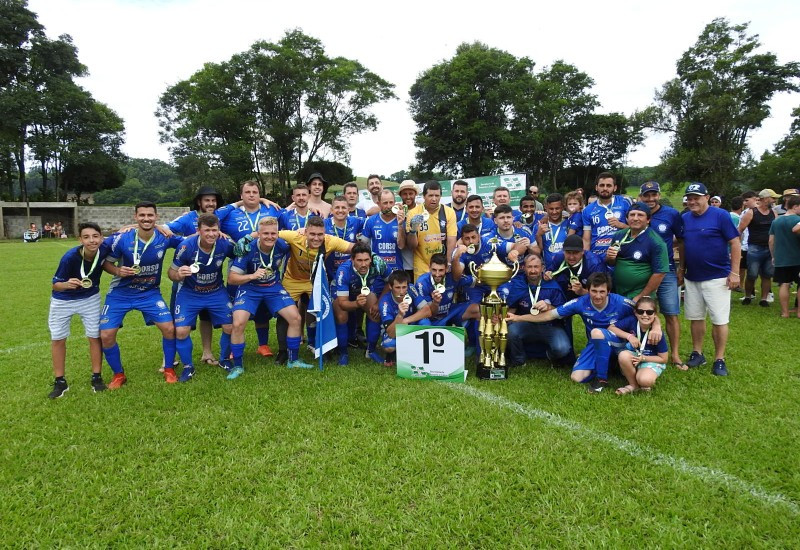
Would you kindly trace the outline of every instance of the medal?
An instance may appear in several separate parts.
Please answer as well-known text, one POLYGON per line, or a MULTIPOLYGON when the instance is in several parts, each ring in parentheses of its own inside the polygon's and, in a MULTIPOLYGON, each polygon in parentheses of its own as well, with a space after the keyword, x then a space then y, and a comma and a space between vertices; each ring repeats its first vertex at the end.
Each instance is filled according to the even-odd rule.
POLYGON ((192 274, 195 274, 199 272, 200 270, 200 265, 196 263, 194 263, 190 265, 190 270, 192 274))
POLYGON ((557 247, 553 244, 548 247, 548 251, 551 253, 556 253, 557 251, 557 247))
POLYGON ((361 295, 368 296, 371 292, 367 283, 368 278, 369 274, 369 270, 363 277, 353 266, 353 269, 358 276, 361 282, 362 282, 361 295))
POLYGON ((134 264, 132 267, 132 269, 135 275, 139 275, 141 273, 141 269, 139 265, 138 264, 134 264))
POLYGON ((472 244, 471 244, 467 246, 467 253, 472 255, 473 253, 474 255, 477 251, 477 249, 476 245, 472 244))
POLYGON ((446 289, 445 285, 440 283, 435 285, 435 290, 441 294, 444 294, 446 289))
POLYGON ((266 269, 265 267, 265 275, 264 277, 265 279, 270 277, 273 275, 274 271, 271 267, 267 267, 266 269))
POLYGON ((427 210, 423 210, 422 214, 422 218, 424 222, 427 222, 429 220, 430 216, 429 212, 427 210))
POLYGON ((86 289, 91 288, 92 282, 89 276, 94 270, 97 265, 99 258, 99 251, 96 252, 92 265, 88 273, 85 272, 84 265, 83 249, 81 249, 81 254, 82 260, 80 266, 81 286, 86 289))
POLYGON ((360 291, 362 296, 368 296, 371 292, 368 286, 363 286, 360 291))
POLYGON ((570 277, 570 285, 573 285, 577 283, 580 283, 580 279, 577 277, 574 276, 570 277))
POLYGON ((410 295, 408 294, 406 294, 403 299, 402 302, 409 305, 412 303, 412 299, 410 295))
POLYGON ((91 288, 93 284, 91 280, 87 277, 85 277, 81 279, 81 287, 85 289, 87 289, 91 288))
POLYGON ((272 265, 273 256, 275 248, 273 245, 272 250, 271 248, 268 264, 265 264, 263 258, 259 243, 258 250, 259 260, 262 268, 264 268, 265 272, 261 279, 261 280, 265 280, 272 276, 274 272, 272 265))
POLYGON ((540 283, 537 287, 535 295, 531 292, 530 283, 528 283, 528 287, 529 295, 531 299, 531 308, 530 313, 533 315, 538 315, 541 311, 535 307, 535 304, 538 303, 538 298, 541 288, 541 280, 540 283))
POLYGON ((540 312, 540 310, 534 307, 533 306, 530 310, 531 315, 537 316, 540 312))
POLYGON ((607 210, 604 216, 605 216, 606 219, 609 220, 616 218, 616 216, 613 211, 609 210, 607 210))
POLYGON ((140 274, 141 270, 140 266, 141 260, 146 251, 147 247, 151 244, 155 237, 155 232, 151 235, 150 239, 146 242, 142 250, 141 254, 138 253, 139 237, 137 228, 134 236, 135 240, 134 248, 133 253, 133 270, 136 275, 140 274))
POLYGON ((391 208, 391 212, 396 215, 399 213, 399 207, 396 205, 395 205, 391 208))
MULTIPOLYGON (((199 259, 200 246, 198 241, 198 248, 195 254, 194 263, 190 265, 190 270, 192 274, 199 273, 201 266, 199 259)), ((216 244, 216 240, 205 265, 208 266, 212 263, 214 255, 216 244)))

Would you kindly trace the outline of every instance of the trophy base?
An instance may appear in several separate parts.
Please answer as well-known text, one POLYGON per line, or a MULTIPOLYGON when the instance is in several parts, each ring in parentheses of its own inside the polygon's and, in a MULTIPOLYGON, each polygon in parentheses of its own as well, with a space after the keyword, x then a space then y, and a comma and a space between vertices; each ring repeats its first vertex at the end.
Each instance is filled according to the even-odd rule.
POLYGON ((482 380, 503 380, 507 379, 509 372, 508 366, 500 367, 501 366, 487 367, 482 365, 478 365, 477 370, 477 377, 482 380))

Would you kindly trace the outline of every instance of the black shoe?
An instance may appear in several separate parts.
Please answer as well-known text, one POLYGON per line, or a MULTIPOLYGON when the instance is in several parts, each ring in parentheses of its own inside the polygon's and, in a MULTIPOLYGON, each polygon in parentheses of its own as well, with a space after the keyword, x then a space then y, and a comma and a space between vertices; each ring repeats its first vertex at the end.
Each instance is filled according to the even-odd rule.
POLYGON ((607 387, 608 383, 606 380, 595 378, 589 384, 587 391, 590 393, 601 393, 603 389, 607 387))
POLYGON ((688 360, 686 361, 686 365, 691 368, 694 368, 706 364, 706 359, 702 353, 696 351, 692 351, 688 360))
POLYGON ((764 307, 770 307, 770 306, 769 302, 765 299, 763 299, 759 301, 759 306, 764 307))
POLYGON ((367 339, 363 331, 359 330, 356 333, 356 339, 361 347, 366 347, 367 343, 367 339))
POLYGON ((48 396, 51 399, 56 399, 61 397, 70 389, 66 381, 66 380, 61 381, 55 380, 53 385, 53 389, 48 396))
POLYGON ((288 362, 288 351, 284 350, 279 350, 279 351, 275 359, 276 364, 282 365, 286 365, 288 362))
POLYGON ((91 377, 91 387, 95 393, 104 391, 108 388, 101 377, 91 377))
POLYGON ((752 302, 753 297, 749 296, 746 296, 741 299, 742 306, 743 305, 750 305, 752 302))
POLYGON ((358 339, 359 338, 348 339, 348 347, 356 349, 360 347, 360 343, 358 339))
POLYGON ((714 363, 712 369, 712 374, 719 376, 728 376, 728 371, 724 359, 717 359, 714 363))

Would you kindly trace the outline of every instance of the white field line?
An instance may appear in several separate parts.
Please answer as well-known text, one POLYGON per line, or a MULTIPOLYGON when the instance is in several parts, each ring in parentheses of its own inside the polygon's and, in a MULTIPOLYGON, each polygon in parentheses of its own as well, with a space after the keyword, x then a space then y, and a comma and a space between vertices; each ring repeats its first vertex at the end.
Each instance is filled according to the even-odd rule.
POLYGON ((634 441, 628 440, 603 432, 591 429, 581 424, 543 410, 529 407, 489 392, 481 390, 465 384, 445 384, 450 388, 535 420, 539 420, 572 433, 580 439, 585 439, 609 445, 635 458, 642 459, 657 465, 666 465, 679 472, 696 478, 704 482, 723 486, 727 488, 748 494, 765 504, 783 506, 796 515, 800 515, 800 505, 782 494, 770 492, 756 485, 717 469, 692 464, 683 458, 671 456, 640 445, 634 441))

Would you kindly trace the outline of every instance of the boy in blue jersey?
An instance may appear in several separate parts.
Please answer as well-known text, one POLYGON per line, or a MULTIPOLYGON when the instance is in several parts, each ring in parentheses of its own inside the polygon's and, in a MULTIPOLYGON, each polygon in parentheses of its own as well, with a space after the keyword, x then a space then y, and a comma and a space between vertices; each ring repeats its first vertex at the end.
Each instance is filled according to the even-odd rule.
POLYGON ((349 339, 348 320, 355 312, 365 312, 368 316, 367 325, 368 357, 379 362, 384 362, 374 351, 380 333, 378 301, 390 273, 388 265, 375 266, 372 261, 372 254, 365 244, 355 244, 350 253, 350 259, 339 267, 335 275, 331 290, 335 297, 333 307, 334 312, 340 365, 347 365, 349 360, 348 353, 348 343, 349 339))
MULTIPOLYGON (((383 363, 384 366, 391 366, 395 365, 396 330, 398 324, 430 325, 429 319, 431 312, 430 307, 422 304, 414 286, 410 281, 408 274, 404 271, 393 271, 387 280, 387 286, 388 290, 379 301, 380 318, 384 329, 381 345, 387 354, 386 358, 383 363)), ((372 358, 378 363, 379 355, 372 358)))
POLYGON ((617 188, 614 175, 608 172, 603 172, 597 176, 596 187, 598 198, 595 202, 589 204, 582 212, 584 249, 599 255, 604 256, 613 239, 613 234, 619 229, 627 229, 626 218, 629 207, 629 203, 623 196, 613 194, 617 188))
POLYGON ((542 251, 544 265, 548 265, 554 255, 561 251, 564 242, 568 233, 568 220, 563 218, 563 212, 564 202, 561 194, 555 193, 547 196, 545 200, 545 205, 546 217, 542 218, 537 225, 535 233, 535 237, 538 249, 542 251))
MULTIPOLYGON (((342 239, 355 244, 357 237, 362 233, 365 220, 361 218, 355 217, 348 215, 348 206, 345 197, 338 195, 332 200, 331 217, 325 219, 325 233, 342 239)), ((335 252, 326 257, 326 272, 331 275, 328 276, 333 277, 339 267, 351 258, 347 253, 335 252)))
MULTIPOLYGON (((506 205, 501 205, 494 209, 494 221, 496 225, 495 235, 502 244, 511 243, 519 251, 520 257, 524 257, 528 253, 534 254, 539 252, 530 232, 524 228, 515 228, 513 225, 513 214, 510 206, 506 205)), ((498 247, 497 251, 499 259, 508 264, 514 263, 509 261, 504 247, 498 247)))
POLYGON ((61 397, 69 388, 65 375, 66 347, 66 339, 70 333, 70 323, 73 315, 79 315, 84 325, 85 334, 89 342, 89 353, 92 366, 91 386, 95 393, 107 389, 101 377, 102 359, 102 351, 99 336, 99 322, 100 304, 99 283, 104 261, 110 251, 110 246, 114 239, 110 237, 104 241, 100 228, 97 224, 89 222, 80 224, 78 228, 81 245, 67 251, 61 259, 52 281, 52 292, 48 322, 51 338, 51 352, 53 365, 54 381, 53 389, 48 398, 55 399, 61 397))
POLYGON ((192 379, 195 371, 192 358, 192 342, 189 336, 198 314, 206 310, 213 325, 222 328, 223 333, 220 339, 220 359, 218 363, 229 371, 228 358, 230 351, 230 337, 232 326, 231 304, 223 283, 223 265, 226 258, 233 258, 233 245, 228 239, 221 237, 219 230, 219 220, 214 214, 204 213, 198 217, 198 234, 184 240, 178 249, 168 273, 169 278, 179 284, 173 306, 173 314, 176 330, 176 346, 179 357, 184 366, 179 381, 186 382, 192 379))
MULTIPOLYGON (((524 248, 523 244, 501 243, 494 243, 492 239, 479 235, 477 228, 470 223, 462 227, 462 236, 459 244, 455 250, 452 267, 453 281, 458 281, 465 275, 473 275, 478 273, 480 267, 491 259, 496 248, 499 256, 502 252, 511 263, 517 262, 520 255, 520 250, 524 248)), ((488 286, 475 281, 467 290, 468 301, 473 304, 478 304, 490 290, 488 286)))
POLYGON ((525 347, 526 343, 544 344, 547 356, 554 363, 572 364, 575 360, 571 341, 562 321, 554 320, 542 323, 532 324, 536 316, 565 304, 565 297, 558 284, 553 281, 542 280, 543 267, 541 258, 537 255, 530 255, 525 258, 523 271, 498 289, 498 294, 504 298, 509 308, 507 317, 508 323, 508 350, 509 366, 521 366, 526 362, 527 356, 525 347))
POLYGON ((147 324, 155 324, 162 333, 162 344, 164 359, 164 377, 167 383, 177 383, 177 377, 172 367, 176 352, 174 324, 171 313, 160 292, 161 270, 166 249, 177 247, 182 240, 179 236, 166 237, 155 230, 157 218, 157 209, 154 203, 147 201, 138 203, 135 207, 136 230, 120 234, 114 240, 110 252, 103 265, 103 269, 114 276, 102 310, 100 322, 103 353, 114 374, 108 389, 118 389, 127 382, 122 363, 116 336, 128 311, 137 310, 142 313, 147 324))
POLYGON ((265 304, 271 316, 280 316, 288 322, 287 332, 288 368, 313 368, 299 359, 301 320, 299 311, 294 301, 281 283, 284 267, 290 252, 290 246, 282 239, 278 238, 278 221, 274 218, 269 217, 259 220, 258 239, 252 246, 249 252, 235 260, 230 270, 229 280, 232 284, 240 285, 233 307, 233 328, 231 338, 231 349, 233 356, 233 368, 227 378, 232 380, 237 378, 244 372, 243 357, 245 346, 244 329, 250 317, 255 314, 261 304, 265 304))
POLYGON ((487 237, 491 237, 494 233, 496 226, 492 219, 484 215, 484 210, 483 199, 478 195, 470 195, 467 200, 465 209, 468 215, 457 224, 457 237, 461 238, 464 226, 468 224, 473 225, 477 230, 481 236, 487 237))

